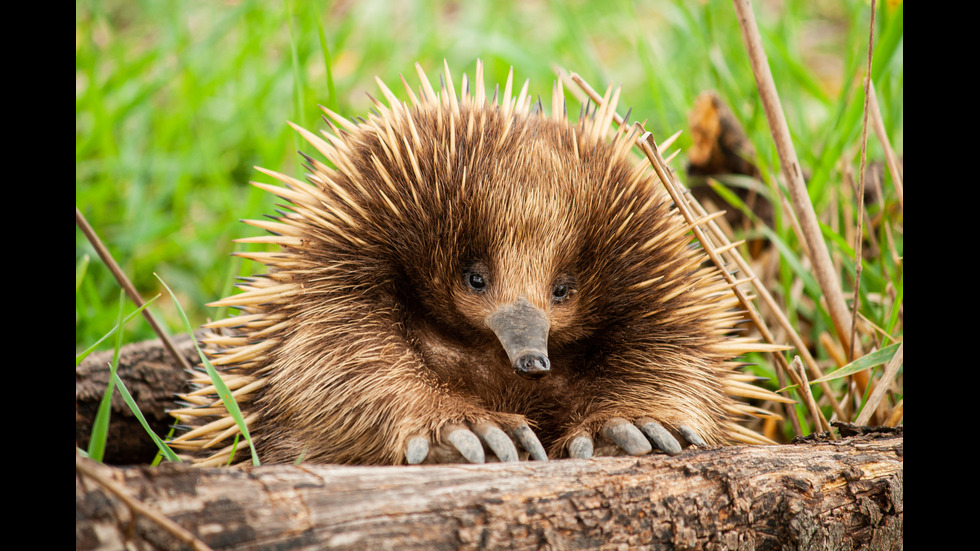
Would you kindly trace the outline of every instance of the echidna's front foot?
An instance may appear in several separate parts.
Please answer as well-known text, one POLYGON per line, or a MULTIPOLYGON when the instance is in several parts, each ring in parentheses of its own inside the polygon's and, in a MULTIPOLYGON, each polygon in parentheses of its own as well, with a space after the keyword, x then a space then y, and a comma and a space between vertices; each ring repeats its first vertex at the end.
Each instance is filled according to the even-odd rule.
MULTIPOLYGON (((600 436, 610 444, 615 446, 623 453, 630 455, 644 455, 650 453, 655 447, 671 455, 676 455, 682 451, 681 443, 657 421, 649 418, 640 418, 632 423, 623 418, 615 417, 608 420, 600 429, 600 436)), ((583 433, 571 439, 568 445, 569 456, 573 458, 590 458, 596 454, 594 438, 590 435, 583 433)), ((679 425, 677 430, 688 444, 701 447, 706 445, 704 440, 692 429, 684 425, 679 425)))
POLYGON ((444 441, 431 442, 426 436, 417 436, 410 439, 406 448, 406 460, 408 464, 465 462, 474 463, 484 463, 487 459, 487 453, 492 454, 489 459, 495 458, 502 462, 516 461, 521 458, 517 445, 525 450, 529 459, 538 460, 547 460, 547 455, 542 445, 534 433, 526 423, 520 423, 506 432, 493 422, 481 422, 467 425, 455 425, 444 428, 444 441))

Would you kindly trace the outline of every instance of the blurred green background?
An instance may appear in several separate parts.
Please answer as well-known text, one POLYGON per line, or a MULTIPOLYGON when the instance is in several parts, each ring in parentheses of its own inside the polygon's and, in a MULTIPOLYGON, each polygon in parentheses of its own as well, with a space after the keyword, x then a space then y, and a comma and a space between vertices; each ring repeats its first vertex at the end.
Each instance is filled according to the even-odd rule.
MULTIPOLYGON (((632 106, 632 120, 645 120, 657 140, 687 128, 687 114, 700 91, 716 90, 732 107, 757 148, 758 164, 768 176, 779 167, 730 1, 558 1, 534 0, 277 2, 76 1, 76 203, 145 298, 162 292, 154 272, 176 291, 193 324, 222 315, 203 305, 231 293, 235 276, 248 274, 254 267, 227 255, 235 249, 232 239, 258 233, 237 221, 273 212, 274 198, 248 185, 257 165, 301 176, 299 150, 313 153, 286 124, 286 120, 320 130, 319 103, 351 116, 367 114, 377 75, 399 92, 398 75, 417 85, 414 64, 417 60, 435 80, 445 58, 458 79, 464 71, 472 75, 477 57, 485 62, 488 85, 504 80, 511 66, 518 81, 530 79, 533 94, 549 98, 557 66, 577 72, 596 87, 622 83, 622 111, 632 106)), ((841 163, 857 166, 863 97, 860 88, 867 52, 870 3, 858 0, 802 2, 757 1, 754 6, 783 106, 819 212, 834 207, 841 163)), ((890 139, 900 153, 903 149, 903 5, 899 2, 878 2, 873 73, 890 139)), ((76 228, 76 349, 90 345, 113 327, 118 312, 119 288, 76 228)), ((182 328, 166 293, 151 307, 173 332, 182 328)), ((870 274, 869 286, 902 283, 900 268, 897 273, 870 274)), ((127 340, 153 337, 145 323, 130 323, 127 340)), ((869 138, 869 158, 881 160, 881 149, 869 138)), ((794 243, 784 220, 774 230, 794 243)), ((792 267, 782 273, 787 290, 794 277, 792 267)), ((832 245, 846 258, 848 243, 832 245)), ((686 132, 677 143, 682 148, 690 142, 686 132)))

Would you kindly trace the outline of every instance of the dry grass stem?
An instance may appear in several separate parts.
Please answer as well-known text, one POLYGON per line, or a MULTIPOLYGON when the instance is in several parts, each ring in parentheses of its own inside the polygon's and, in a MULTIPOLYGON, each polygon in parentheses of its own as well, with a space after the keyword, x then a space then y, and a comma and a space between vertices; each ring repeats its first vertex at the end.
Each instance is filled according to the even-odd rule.
POLYGON ((863 267, 862 259, 863 249, 864 194, 866 177, 867 134, 873 47, 874 41, 874 26, 876 6, 876 0, 872 0, 869 30, 869 38, 864 88, 865 94, 863 110, 861 151, 860 160, 859 187, 856 199, 858 203, 858 221, 854 238, 855 244, 855 273, 850 334, 849 360, 854 361, 858 315, 860 300, 860 284, 863 267))
MULTIPOLYGON (((823 346, 831 360, 835 363, 836 368, 840 368, 847 364, 847 360, 839 344, 831 335, 826 332, 821 332, 818 337, 818 341, 822 347, 823 346)), ((847 418, 846 416, 841 418, 847 418)))
POLYGON ((800 393, 803 397, 804 403, 809 412, 814 424, 833 435, 831 428, 828 422, 824 417, 814 398, 810 389, 810 385, 807 379, 805 371, 799 356, 794 356, 789 371, 796 374, 802 385, 800 389, 800 393))
POLYGON ((869 92, 868 96, 870 104, 870 111, 872 126, 883 150, 888 168, 892 178, 901 210, 904 214, 903 189, 903 169, 896 156, 886 132, 877 99, 877 95, 875 91, 874 83, 869 80, 869 92))
MULTIPOLYGON (((142 307, 144 303, 140 295, 116 262, 97 234, 76 206, 76 223, 114 277, 137 307, 142 307)), ((144 308, 142 313, 147 322, 158 336, 174 359, 187 371, 191 369, 187 361, 177 350, 169 336, 158 323, 148 308, 144 308)))
POLYGON ((778 184, 770 187, 777 193, 780 200, 782 211, 785 217, 789 222, 795 236, 796 236, 805 259, 811 258, 810 248, 804 236, 803 230, 789 201, 778 184))
MULTIPOLYGON (((820 229, 818 220, 807 191, 806 185, 768 62, 757 26, 750 0, 735 0, 734 5, 762 102, 790 193, 793 208, 798 218, 808 247, 816 278, 826 298, 827 308, 838 336, 845 349, 850 349, 849 314, 845 298, 841 289, 838 273, 831 259, 820 229)), ((856 354, 861 350, 855 347, 856 354)))
MULTIPOLYGON (((754 286, 758 297, 776 319, 777 324, 785 331, 790 341, 802 356, 805 364, 814 380, 823 377, 823 371, 810 353, 808 347, 774 299, 748 262, 741 255, 736 253, 729 256, 746 279, 755 282, 754 286)), ((713 235, 723 243, 728 241, 727 234, 712 220, 708 225, 713 235)), ((688 195, 688 201, 698 217, 703 217, 706 213, 704 208, 692 197, 688 195)), ((770 332, 764 324, 760 331, 768 342, 775 342, 771 336, 765 336, 770 332)), ((820 382, 821 387, 825 394, 833 395, 832 388, 825 382, 820 382)), ((789 367, 784 358, 780 357, 779 365, 785 370, 789 367)), ((832 400, 831 402, 835 412, 839 417, 843 413, 832 400)))
MULTIPOLYGON (((703 219, 705 212, 702 206, 692 196, 683 194, 679 183, 668 170, 653 140, 649 139, 648 133, 643 133, 637 141, 638 146, 648 158, 655 171, 682 214, 688 222, 693 224, 695 220, 703 219)), ((727 268, 729 264, 722 260, 715 247, 715 240, 720 241, 720 246, 725 248, 729 258, 743 271, 745 282, 751 282, 759 295, 765 294, 771 299, 765 286, 758 280, 748 264, 734 248, 727 247, 730 243, 726 235, 715 224, 712 219, 707 225, 713 234, 714 240, 696 223, 691 229, 709 256, 730 284, 734 284, 734 277, 727 268)), ((766 323, 759 315, 750 298, 737 286, 733 285, 733 291, 753 323, 767 342, 775 344, 774 338, 766 323)), ((804 385, 805 381, 789 368, 784 357, 779 352, 771 354, 778 366, 789 375, 795 384, 804 385)), ((816 422, 826 430, 830 430, 830 426, 821 411, 816 409, 816 422)), ((802 344, 802 340, 786 319, 787 330, 802 344)), ((774 301, 770 305, 779 316, 785 317, 774 301)), ((801 353, 810 356, 804 344, 801 348, 801 353)), ((635 122, 638 127, 642 132, 642 126, 635 122)))
MULTIPOLYGON (((881 249, 874 231, 868 231, 864 237, 867 239, 869 248, 868 255, 873 258, 878 258, 881 253, 881 249)), ((876 166, 873 165, 868 168, 871 182, 875 185, 877 197, 882 198, 880 182, 881 178, 876 166)), ((857 184, 854 183, 852 171, 845 166, 842 176, 848 187, 856 197, 859 192, 857 184)), ((863 208, 863 216, 868 220, 873 220, 868 209, 867 203, 862 202, 863 208)))

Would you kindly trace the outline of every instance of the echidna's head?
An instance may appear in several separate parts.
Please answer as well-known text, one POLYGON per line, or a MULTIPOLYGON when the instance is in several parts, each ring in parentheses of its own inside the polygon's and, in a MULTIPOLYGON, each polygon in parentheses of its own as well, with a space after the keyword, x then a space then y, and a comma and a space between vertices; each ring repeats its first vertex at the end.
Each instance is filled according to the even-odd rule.
POLYGON ((570 123, 565 116, 563 104, 553 105, 554 116, 540 114, 523 95, 511 100, 509 83, 501 103, 484 97, 477 81, 476 95, 457 98, 451 88, 436 94, 424 79, 421 94, 402 104, 383 86, 391 105, 378 104, 380 114, 356 125, 335 116, 338 125, 325 141, 307 133, 307 138, 338 167, 334 170, 311 160, 311 180, 323 194, 314 233, 319 263, 331 272, 309 278, 343 283, 346 293, 376 293, 379 307, 392 308, 457 342, 499 341, 513 369, 521 376, 535 379, 550 373, 549 350, 607 332, 646 312, 636 310, 645 288, 658 277, 645 267, 661 259, 655 250, 667 217, 665 203, 641 165, 628 153, 633 143, 625 129, 607 138, 615 101, 570 123))
MULTIPOLYGON (((427 190, 426 203, 405 225, 389 234, 397 252, 391 264, 405 276, 400 302, 418 307, 416 313, 434 320, 443 331, 471 341, 494 337, 503 348, 514 371, 525 378, 539 378, 550 373, 549 347, 555 349, 586 338, 618 321, 614 296, 629 292, 622 287, 645 277, 645 272, 630 268, 630 248, 638 245, 643 233, 633 234, 629 222, 638 204, 649 200, 646 180, 638 180, 633 161, 600 137, 593 143, 582 127, 532 114, 508 117, 495 109, 462 109, 458 120, 443 111, 444 124, 458 124, 457 135, 431 144, 432 149, 415 154, 435 160, 428 166, 420 165, 422 179, 410 179, 410 186, 427 190), (470 117, 483 123, 482 131, 466 135, 467 121, 470 117), (458 152, 456 159, 449 154, 453 138, 458 152)), ((424 113, 415 122, 416 127, 427 122, 424 113)), ((627 311, 636 314, 635 302, 627 311)))
POLYGON ((504 349, 514 371, 525 378, 539 378, 550 373, 548 345, 559 346, 584 332, 580 296, 580 248, 586 239, 582 227, 576 227, 587 206, 580 203, 586 198, 574 189, 589 179, 555 140, 559 128, 551 121, 530 119, 521 123, 535 127, 518 141, 505 143, 488 157, 482 174, 475 178, 469 191, 459 198, 461 217, 458 238, 452 245, 450 271, 443 270, 441 265, 429 265, 430 271, 443 273, 439 279, 446 278, 452 307, 470 328, 492 331, 504 349))
MULTIPOLYGON (((465 107, 456 122, 445 112, 428 115, 445 117, 443 124, 461 124, 456 139, 457 156, 445 140, 435 141, 414 154, 434 161, 420 166, 421 177, 410 178, 408 187, 418 189, 421 206, 400 219, 387 218, 392 225, 384 242, 391 269, 395 274, 397 301, 410 310, 409 315, 426 318, 431 326, 467 342, 498 339, 516 373, 527 378, 538 378, 550 372, 549 348, 582 334, 579 255, 583 242, 582 216, 586 214, 585 196, 575 190, 596 176, 584 173, 580 162, 570 158, 559 134, 570 127, 533 116, 513 117, 507 137, 487 143, 487 137, 501 137, 506 118, 494 109, 480 110, 472 116, 465 107), (483 131, 466 137, 465 120, 470 116, 483 118, 483 131)), ((434 124, 423 112, 413 124, 434 124)))

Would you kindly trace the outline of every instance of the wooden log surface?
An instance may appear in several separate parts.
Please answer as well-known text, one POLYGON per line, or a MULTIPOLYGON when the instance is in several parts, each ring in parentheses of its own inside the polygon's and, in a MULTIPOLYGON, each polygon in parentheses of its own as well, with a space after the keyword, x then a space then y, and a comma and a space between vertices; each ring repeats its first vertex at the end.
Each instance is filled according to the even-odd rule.
MULTIPOLYGON (((183 367, 168 353, 159 340, 150 340, 128 344, 121 348, 117 373, 137 403, 146 420, 157 435, 165 435, 175 420, 166 412, 176 407, 176 395, 189 389, 183 367)), ((158 454, 156 446, 118 392, 113 392, 111 404, 111 417, 104 461, 111 464, 122 465, 148 463, 158 454)), ((87 449, 96 413, 109 381, 109 364, 113 358, 114 351, 110 349, 92 353, 76 367, 76 447, 87 449)), ((171 338, 175 346, 192 366, 200 361, 190 335, 180 334, 171 338)))
POLYGON ((190 536, 214 549, 718 549, 901 549, 903 537, 903 429, 863 431, 844 426, 842 432, 854 435, 838 440, 812 438, 781 446, 745 446, 687 450, 677 456, 614 457, 540 462, 388 467, 285 465, 216 469, 201 469, 179 464, 156 467, 114 467, 76 458, 76 549, 191 549, 190 536), (187 531, 182 542, 178 529, 168 528, 158 515, 165 516, 187 531), (121 494, 140 506, 124 504, 121 494))

